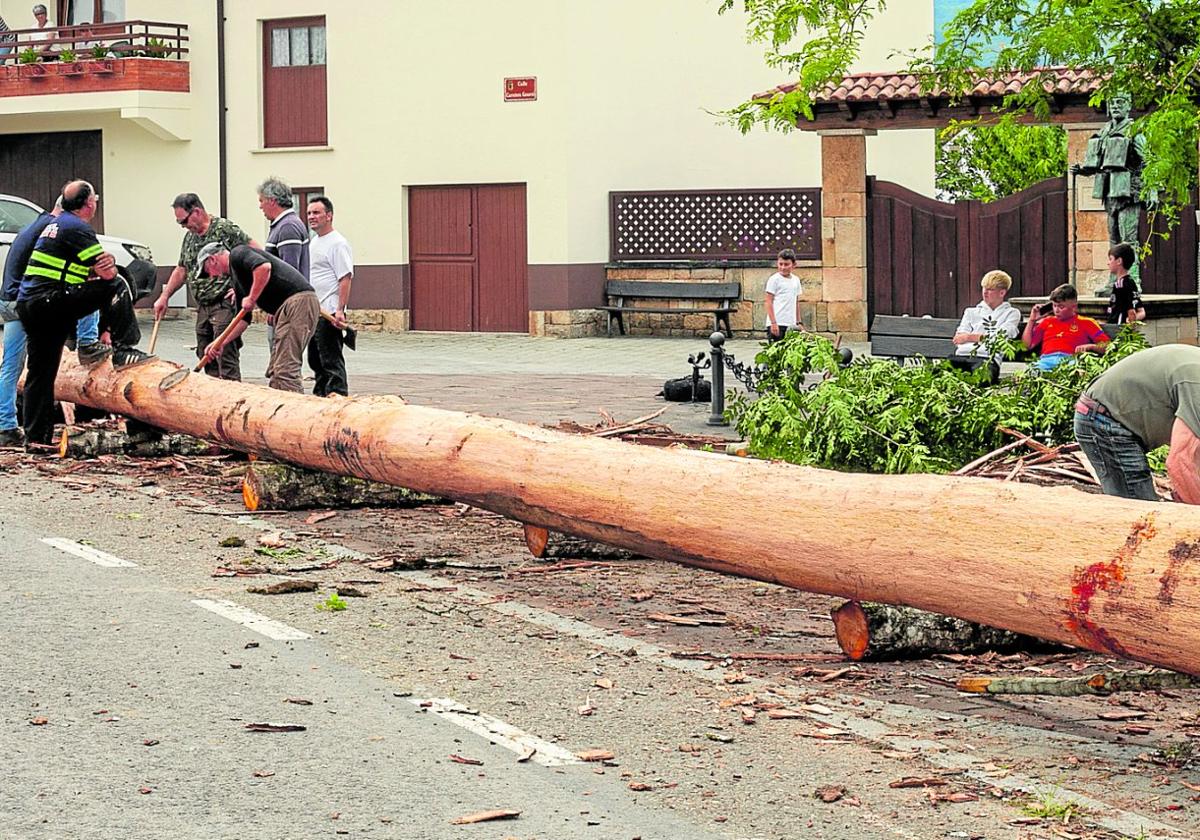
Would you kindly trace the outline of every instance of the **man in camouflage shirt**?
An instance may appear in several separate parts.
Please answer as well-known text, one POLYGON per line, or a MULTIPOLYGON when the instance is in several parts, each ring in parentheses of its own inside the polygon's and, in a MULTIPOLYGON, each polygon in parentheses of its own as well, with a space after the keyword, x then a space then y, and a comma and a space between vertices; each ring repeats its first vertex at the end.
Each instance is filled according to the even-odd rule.
MULTIPOLYGON (((195 193, 182 193, 174 199, 173 207, 177 223, 187 230, 182 245, 179 260, 154 306, 155 318, 161 319, 167 307, 170 296, 186 282, 190 282, 197 305, 196 335, 198 359, 204 351, 227 327, 237 311, 231 292, 231 277, 197 277, 196 258, 202 246, 215 241, 230 249, 243 244, 259 247, 241 228, 227 219, 207 213, 200 198, 195 193)), ((205 366, 205 373, 224 379, 240 381, 240 350, 242 343, 240 339, 226 344, 220 355, 205 366)))

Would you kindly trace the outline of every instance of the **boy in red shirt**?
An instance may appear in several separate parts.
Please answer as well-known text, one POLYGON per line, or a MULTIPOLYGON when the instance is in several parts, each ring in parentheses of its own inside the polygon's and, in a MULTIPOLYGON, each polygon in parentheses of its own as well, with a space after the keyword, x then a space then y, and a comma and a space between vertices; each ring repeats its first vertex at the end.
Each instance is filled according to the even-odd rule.
POLYGON ((1042 306, 1034 306, 1021 338, 1030 349, 1041 345, 1041 355, 1032 368, 1038 371, 1049 371, 1075 355, 1085 352, 1106 352, 1109 339, 1097 321, 1078 315, 1078 295, 1076 289, 1067 283, 1054 289, 1050 295, 1050 299, 1053 315, 1043 311, 1042 306))

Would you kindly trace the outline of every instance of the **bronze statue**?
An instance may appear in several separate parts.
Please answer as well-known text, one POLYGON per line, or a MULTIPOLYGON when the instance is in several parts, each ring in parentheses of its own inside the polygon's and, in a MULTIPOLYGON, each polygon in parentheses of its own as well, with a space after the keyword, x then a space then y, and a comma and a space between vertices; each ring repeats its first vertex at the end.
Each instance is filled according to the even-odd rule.
MULTIPOLYGON (((1142 135, 1133 133, 1131 113, 1132 99, 1127 93, 1115 93, 1107 100, 1107 108, 1110 118, 1108 123, 1089 140, 1083 164, 1076 164, 1071 167, 1073 174, 1094 175, 1093 197, 1103 200, 1108 219, 1109 247, 1128 242, 1138 252, 1138 227, 1144 205, 1141 195, 1142 185, 1141 175, 1146 155, 1146 141, 1142 135)), ((1129 273, 1140 286, 1139 262, 1135 262, 1129 273)))

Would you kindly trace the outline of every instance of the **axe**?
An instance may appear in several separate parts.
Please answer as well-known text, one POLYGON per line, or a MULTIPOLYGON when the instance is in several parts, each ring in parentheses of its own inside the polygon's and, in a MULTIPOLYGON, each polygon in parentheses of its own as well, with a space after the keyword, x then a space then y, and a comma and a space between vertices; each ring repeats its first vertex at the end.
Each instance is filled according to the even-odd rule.
MULTIPOLYGON (((356 344, 357 330, 347 325, 344 329, 339 329, 342 333, 343 344, 351 350, 356 350, 356 344)), ((336 322, 333 316, 322 310, 320 316, 337 328, 336 322)))

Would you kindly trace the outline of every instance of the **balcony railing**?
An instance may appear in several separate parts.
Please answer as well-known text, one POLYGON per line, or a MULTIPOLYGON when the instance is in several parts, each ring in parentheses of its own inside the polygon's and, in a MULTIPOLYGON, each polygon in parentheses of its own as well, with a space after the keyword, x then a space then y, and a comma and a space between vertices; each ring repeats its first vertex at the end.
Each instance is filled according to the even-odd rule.
POLYGON ((12 30, 0 35, 0 63, 36 64, 61 61, 64 53, 74 54, 75 60, 128 58, 137 57, 186 60, 189 39, 187 24, 134 20, 32 29, 12 30))

